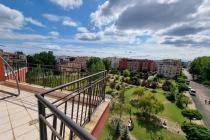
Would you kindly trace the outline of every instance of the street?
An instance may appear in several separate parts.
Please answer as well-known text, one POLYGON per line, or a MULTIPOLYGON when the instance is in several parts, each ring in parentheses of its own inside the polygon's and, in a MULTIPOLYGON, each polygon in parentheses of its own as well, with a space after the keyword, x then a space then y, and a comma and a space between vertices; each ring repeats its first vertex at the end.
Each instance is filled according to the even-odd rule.
MULTIPOLYGON (((210 105, 208 104, 209 103, 205 104, 205 100, 210 101, 210 89, 204 86, 203 85, 193 81, 190 81, 190 85, 188 85, 197 91, 196 96, 192 96, 192 98, 195 104, 197 109, 200 111, 203 116, 203 121, 208 128, 210 129, 210 105)), ((192 78, 190 74, 190 73, 185 70, 184 69, 184 73, 188 78, 188 80, 192 80, 192 78)))

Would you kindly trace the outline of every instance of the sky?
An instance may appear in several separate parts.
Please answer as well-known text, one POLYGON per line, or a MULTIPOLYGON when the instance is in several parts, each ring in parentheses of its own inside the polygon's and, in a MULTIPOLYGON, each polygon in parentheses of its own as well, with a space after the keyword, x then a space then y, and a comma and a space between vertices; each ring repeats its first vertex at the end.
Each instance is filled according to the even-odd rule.
POLYGON ((82 56, 87 56, 110 57, 115 56, 120 57, 156 59, 174 58, 176 59, 191 60, 196 57, 210 55, 210 0, 0 0, 0 48, 9 51, 22 51, 27 54, 32 54, 43 51, 53 51, 55 55, 82 56))

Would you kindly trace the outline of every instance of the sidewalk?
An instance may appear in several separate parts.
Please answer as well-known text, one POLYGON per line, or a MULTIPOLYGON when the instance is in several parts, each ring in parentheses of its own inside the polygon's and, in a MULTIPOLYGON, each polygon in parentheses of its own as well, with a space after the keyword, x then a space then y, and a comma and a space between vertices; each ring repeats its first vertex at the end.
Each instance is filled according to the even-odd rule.
MULTIPOLYGON (((188 108, 191 109, 196 109, 197 111, 197 109, 193 100, 192 99, 192 98, 188 91, 187 91, 183 94, 190 98, 191 104, 188 104, 188 108)), ((203 120, 192 120, 192 122, 200 125, 204 125, 204 124, 203 120)))

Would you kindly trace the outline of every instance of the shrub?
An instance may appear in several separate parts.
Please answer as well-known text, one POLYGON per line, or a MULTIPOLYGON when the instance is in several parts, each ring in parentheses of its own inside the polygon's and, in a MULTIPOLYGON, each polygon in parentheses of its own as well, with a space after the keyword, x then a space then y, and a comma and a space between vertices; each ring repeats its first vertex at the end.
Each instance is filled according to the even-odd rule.
POLYGON ((182 94, 177 94, 176 97, 177 95, 176 102, 177 107, 182 108, 180 109, 186 108, 189 103, 191 103, 190 99, 188 99, 190 98, 182 94))
POLYGON ((122 132, 121 136, 121 140, 130 140, 129 136, 129 132, 127 127, 125 127, 122 132))
POLYGON ((201 83, 205 85, 207 86, 210 86, 210 81, 205 81, 201 83))
POLYGON ((150 86, 151 88, 156 89, 158 85, 158 83, 153 81, 150 86))
POLYGON ((108 90, 107 89, 106 94, 110 95, 114 97, 115 95, 114 94, 114 90, 108 90))
POLYGON ((132 99, 131 98, 130 103, 133 107, 138 107, 139 105, 139 100, 137 99, 132 99))
POLYGON ((162 88, 165 92, 166 91, 170 91, 170 90, 172 83, 168 80, 167 80, 163 83, 162 88))
POLYGON ((169 93, 165 95, 167 96, 166 97, 169 101, 174 102, 175 102, 175 98, 176 100, 175 95, 176 94, 169 93))
POLYGON ((117 83, 113 81, 113 82, 110 83, 110 87, 111 89, 115 89, 116 84, 117 83))
POLYGON ((130 71, 126 69, 126 70, 123 71, 123 76, 125 77, 129 77, 130 75, 130 71))
POLYGON ((116 86, 116 90, 120 91, 119 90, 121 89, 121 86, 119 82, 116 86))
POLYGON ((186 136, 188 140, 210 140, 210 132, 206 127, 199 125, 191 123, 183 123, 181 127, 182 130, 184 130, 182 131, 186 133, 186 136))
POLYGON ((201 113, 197 110, 190 109, 186 109, 182 111, 182 115, 190 120, 194 119, 199 120, 203 119, 202 118, 202 117, 201 113))

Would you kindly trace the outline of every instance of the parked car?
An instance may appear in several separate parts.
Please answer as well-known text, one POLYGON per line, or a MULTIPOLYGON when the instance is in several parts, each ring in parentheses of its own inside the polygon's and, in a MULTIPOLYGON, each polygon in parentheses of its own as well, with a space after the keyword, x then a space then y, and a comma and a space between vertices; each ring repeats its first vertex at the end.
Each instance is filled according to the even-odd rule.
POLYGON ((189 95, 196 96, 196 91, 195 90, 191 88, 189 92, 191 94, 189 95))

